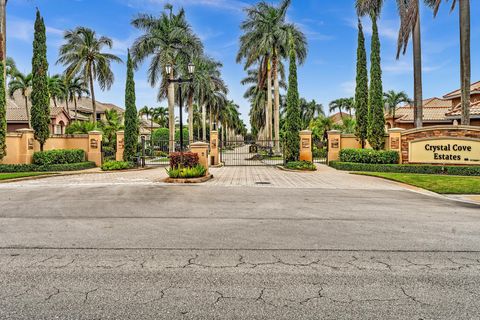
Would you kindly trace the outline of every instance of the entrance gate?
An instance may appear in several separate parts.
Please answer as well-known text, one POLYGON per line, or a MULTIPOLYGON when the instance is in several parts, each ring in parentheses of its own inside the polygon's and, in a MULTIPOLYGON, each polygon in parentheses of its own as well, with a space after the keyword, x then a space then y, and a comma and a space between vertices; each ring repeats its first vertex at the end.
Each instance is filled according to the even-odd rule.
POLYGON ((275 166, 284 164, 284 159, 282 149, 282 145, 280 141, 270 140, 237 140, 233 141, 220 141, 220 159, 224 164, 226 166, 275 166))
POLYGON ((323 164, 327 164, 328 149, 328 143, 325 141, 318 139, 313 139, 312 142, 312 148, 313 162, 316 163, 323 164))

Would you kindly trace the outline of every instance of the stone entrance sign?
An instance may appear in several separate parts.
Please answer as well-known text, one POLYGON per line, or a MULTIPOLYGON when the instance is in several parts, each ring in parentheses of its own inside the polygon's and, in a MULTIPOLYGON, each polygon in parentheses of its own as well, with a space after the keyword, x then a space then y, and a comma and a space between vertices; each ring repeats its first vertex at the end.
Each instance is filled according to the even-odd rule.
POLYGON ((470 139, 442 138, 436 139, 421 139, 410 142, 409 151, 409 163, 425 163, 448 164, 460 164, 465 165, 480 164, 480 140, 470 139))

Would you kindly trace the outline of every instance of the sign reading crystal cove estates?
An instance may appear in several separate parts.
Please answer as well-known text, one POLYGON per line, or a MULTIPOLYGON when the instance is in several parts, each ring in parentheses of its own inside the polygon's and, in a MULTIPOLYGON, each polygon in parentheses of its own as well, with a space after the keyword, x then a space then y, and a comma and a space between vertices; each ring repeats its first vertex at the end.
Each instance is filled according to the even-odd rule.
POLYGON ((436 139, 423 139, 411 141, 409 148, 409 163, 426 163, 443 164, 480 165, 480 140, 475 139, 441 138, 436 139))

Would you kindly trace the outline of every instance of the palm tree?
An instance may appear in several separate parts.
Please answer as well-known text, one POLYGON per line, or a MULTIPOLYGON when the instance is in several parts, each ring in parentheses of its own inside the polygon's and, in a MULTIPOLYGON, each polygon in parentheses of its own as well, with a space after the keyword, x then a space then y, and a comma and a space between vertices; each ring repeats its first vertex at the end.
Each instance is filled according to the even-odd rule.
POLYGON ((317 104, 315 100, 313 100, 309 102, 307 101, 303 98, 300 99, 300 104, 301 114, 303 126, 304 129, 308 127, 310 123, 314 118, 324 114, 323 107, 321 104, 317 104))
POLYGON ((87 90, 87 85, 83 78, 78 76, 74 77, 65 78, 66 101, 67 103, 67 112, 68 110, 68 102, 73 100, 74 104, 75 120, 77 117, 77 99, 80 99, 84 94, 89 95, 90 93, 88 89, 87 90))
POLYGON ((93 118, 92 121, 96 123, 96 104, 94 88, 94 81, 97 80, 101 90, 110 89, 114 81, 114 75, 111 69, 111 63, 116 62, 121 63, 122 61, 118 56, 109 53, 103 52, 103 48, 111 49, 113 45, 113 41, 109 38, 104 36, 97 38, 96 32, 91 29, 83 27, 77 27, 76 29, 65 32, 64 37, 66 43, 61 46, 59 52, 59 58, 57 62, 66 66, 65 75, 68 78, 75 76, 82 76, 85 81, 89 83, 92 103, 93 118))
POLYGON ((132 21, 132 25, 136 28, 142 30, 144 34, 137 38, 132 47, 132 54, 135 64, 139 64, 152 55, 152 58, 148 73, 149 81, 152 87, 156 86, 161 78, 158 100, 168 97, 169 118, 170 138, 169 149, 173 153, 175 145, 175 115, 174 106, 175 100, 174 83, 167 80, 174 80, 175 75, 181 75, 192 57, 202 53, 203 47, 200 40, 193 32, 185 17, 185 12, 182 7, 177 14, 173 14, 173 7, 169 4, 165 6, 166 10, 158 17, 146 14, 141 14, 132 21), (167 65, 174 66, 181 66, 178 68, 171 68, 170 74, 166 74, 165 69, 167 65))
POLYGON ((194 104, 193 109, 193 127, 197 129, 197 138, 196 136, 197 141, 201 140, 201 136, 202 118, 202 114, 199 106, 197 105, 199 104, 194 104))
POLYGON ((20 91, 23 98, 24 99, 26 115, 28 123, 28 127, 31 128, 30 119, 30 114, 28 106, 28 97, 32 84, 32 74, 25 75, 17 70, 8 85, 9 89, 9 94, 12 99, 16 91, 20 91))
MULTIPOLYGON (((272 75, 273 71, 274 103, 274 122, 275 140, 279 142, 280 114, 280 97, 279 90, 280 88, 278 75, 280 60, 287 56, 289 45, 289 33, 293 35, 297 56, 301 64, 306 58, 306 37, 294 25, 285 23, 287 10, 292 0, 283 0, 278 6, 274 6, 264 1, 246 9, 247 19, 242 23, 241 27, 244 32, 240 39, 240 47, 237 57, 237 62, 245 61, 245 70, 258 63, 260 65, 259 69, 265 71, 266 77, 263 79, 263 71, 259 80, 259 86, 262 86, 263 81, 267 81, 266 88, 267 92, 265 117, 266 116, 265 126, 267 135, 266 139, 272 139, 272 97, 271 97, 272 75)), ((277 149, 280 143, 276 143, 277 149)))
MULTIPOLYGON (((398 7, 401 23, 398 39, 397 59, 399 59, 401 51, 405 55, 410 36, 412 36, 413 46, 414 83, 414 117, 415 127, 419 128, 423 126, 423 111, 422 66, 421 36, 420 19, 420 9, 419 0, 397 0, 398 7)), ((428 0, 424 1, 428 4, 428 0)))
POLYGON ((407 94, 403 91, 399 92, 395 92, 394 90, 389 90, 388 92, 384 93, 384 98, 386 110, 391 117, 392 115, 393 127, 395 127, 395 113, 397 108, 399 104, 404 103, 410 103, 411 101, 407 94))
MULTIPOLYGON (((471 29, 470 4, 470 0, 452 0, 451 11, 455 9, 457 3, 459 3, 460 40, 460 55, 461 87, 461 108, 462 112, 461 121, 462 125, 470 125, 470 107, 471 75, 471 29)), ((433 8, 435 17, 437 14, 442 0, 425 0, 427 4, 433 8)))
POLYGON ((329 105, 329 112, 331 113, 336 111, 337 109, 340 114, 343 123, 344 118, 343 115, 343 110, 347 111, 350 113, 350 117, 352 116, 351 112, 354 108, 355 104, 353 98, 341 98, 331 102, 329 105))
POLYGON ((124 129, 123 120, 122 118, 114 108, 110 110, 105 110, 105 120, 100 122, 100 128, 103 134, 103 139, 104 143, 112 148, 115 148, 116 144, 116 136, 117 132, 124 129))
POLYGON ((50 96, 53 101, 55 107, 57 107, 57 99, 63 99, 65 95, 66 89, 65 83, 63 78, 62 77, 62 76, 57 74, 51 77, 49 75, 48 80, 48 88, 50 96))
POLYGON ((168 108, 164 107, 157 107, 159 108, 155 108, 154 112, 152 116, 153 116, 155 122, 160 125, 160 127, 168 128, 169 124, 169 121, 168 108))
POLYGON ((11 57, 7 57, 5 65, 6 69, 6 75, 11 79, 13 78, 18 71, 15 60, 11 57))

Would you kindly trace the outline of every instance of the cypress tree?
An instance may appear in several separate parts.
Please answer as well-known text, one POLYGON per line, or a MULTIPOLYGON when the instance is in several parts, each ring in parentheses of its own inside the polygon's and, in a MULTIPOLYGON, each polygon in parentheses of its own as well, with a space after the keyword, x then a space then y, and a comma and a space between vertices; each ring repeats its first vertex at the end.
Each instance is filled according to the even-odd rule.
POLYGON ((135 157, 137 150, 139 130, 138 118, 137 114, 136 103, 133 63, 129 52, 128 51, 127 66, 127 75, 125 97, 125 125, 124 148, 124 153, 123 155, 124 161, 131 161, 135 157))
POLYGON ((300 125, 301 123, 301 114, 299 104, 299 98, 297 76, 296 56, 292 41, 292 47, 290 51, 289 81, 287 94, 286 109, 286 116, 284 126, 284 141, 285 145, 284 150, 284 157, 287 162, 294 161, 298 161, 299 157, 300 140, 299 133, 301 129, 300 125))
POLYGON ((368 86, 367 56, 365 46, 365 39, 362 25, 360 19, 358 19, 358 38, 356 79, 355 102, 356 127, 355 130, 357 138, 359 139, 363 149, 365 146, 365 141, 367 140, 368 124, 368 86))
MULTIPOLYGON (((7 149, 6 151, 6 134, 7 130, 6 113, 6 95, 5 76, 4 78, 5 70, 5 62, 3 58, 4 57, 3 50, 3 46, 0 46, 0 160, 6 156, 7 149)), ((4 34, 0 33, 0 43, 3 43, 3 35, 4 34)))
POLYGON ((372 22, 372 32, 371 55, 370 87, 369 100, 369 110, 368 117, 369 121, 368 128, 368 140, 373 149, 379 150, 384 148, 385 140, 385 125, 384 110, 383 91, 381 66, 380 49, 380 43, 377 22, 377 16, 373 12, 371 16, 372 22))
POLYGON ((48 72, 47 49, 46 42, 46 31, 44 21, 37 9, 35 25, 35 31, 33 45, 32 72, 32 87, 31 100, 32 104, 31 113, 31 122, 35 138, 40 144, 40 148, 43 152, 43 147, 50 134, 49 123, 50 125, 50 100, 48 88, 48 80, 47 76, 48 72))

